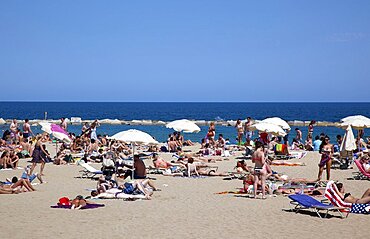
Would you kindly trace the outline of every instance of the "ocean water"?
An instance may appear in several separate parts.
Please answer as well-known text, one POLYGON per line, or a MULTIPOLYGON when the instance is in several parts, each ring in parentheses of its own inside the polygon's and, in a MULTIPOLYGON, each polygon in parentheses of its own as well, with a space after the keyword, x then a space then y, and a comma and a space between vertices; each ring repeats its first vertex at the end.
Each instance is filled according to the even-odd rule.
MULTIPOLYGON (((173 103, 129 103, 77 102, 0 102, 0 118, 9 119, 15 118, 18 119, 43 119, 46 111, 49 119, 57 119, 63 117, 80 117, 83 119, 93 119, 146 120, 155 120, 170 121, 184 118, 198 120, 213 120, 218 119, 229 120, 244 119, 249 116, 255 119, 263 119, 269 117, 278 116, 288 121, 295 120, 311 120, 336 122, 345 116, 361 114, 370 117, 370 103, 173 103)), ((172 131, 162 126, 141 126, 119 125, 101 125, 98 129, 98 133, 103 134, 111 135, 120 131, 133 128, 145 131, 152 135, 159 141, 164 142, 172 131)), ((337 134, 343 134, 344 130, 333 127, 315 127, 314 136, 322 132, 327 134, 334 139, 337 134)), ((236 131, 234 127, 216 126, 216 134, 221 133, 232 141, 234 141, 236 136, 236 131)), ((201 126, 201 133, 193 134, 185 134, 185 138, 199 142, 205 135, 207 130, 207 126, 201 126)), ((81 132, 81 125, 70 125, 68 130, 77 134, 81 132)), ((307 132, 307 127, 299 127, 305 136, 307 132)), ((40 132, 40 127, 33 127, 34 132, 40 132)), ((4 125, 0 127, 2 131, 10 126, 4 125)), ((294 137, 294 126, 290 137, 294 137)), ((369 135, 366 129, 365 135, 369 135)))

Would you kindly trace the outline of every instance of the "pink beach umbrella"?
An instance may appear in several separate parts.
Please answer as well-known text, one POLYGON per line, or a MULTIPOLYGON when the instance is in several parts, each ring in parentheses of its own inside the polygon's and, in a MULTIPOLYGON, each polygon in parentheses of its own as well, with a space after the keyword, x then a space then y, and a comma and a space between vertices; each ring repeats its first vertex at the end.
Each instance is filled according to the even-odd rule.
POLYGON ((66 131, 60 126, 59 125, 47 122, 40 122, 41 130, 50 134, 51 134, 56 138, 67 143, 71 143, 72 141, 68 134, 68 132, 66 131))

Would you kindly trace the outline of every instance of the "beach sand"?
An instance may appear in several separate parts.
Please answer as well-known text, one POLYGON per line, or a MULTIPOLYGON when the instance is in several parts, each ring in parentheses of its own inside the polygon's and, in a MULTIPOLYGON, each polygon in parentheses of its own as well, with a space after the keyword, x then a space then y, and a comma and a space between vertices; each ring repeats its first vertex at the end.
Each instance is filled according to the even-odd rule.
MULTIPOLYGON (((0 217, 2 221, 0 228, 0 238, 146 238, 310 238, 314 237, 333 238, 368 238, 370 216, 351 214, 345 220, 335 216, 327 219, 321 219, 312 213, 295 213, 282 210, 290 208, 288 198, 282 195, 264 200, 250 199, 243 196, 230 194, 218 195, 217 192, 238 190, 242 185, 242 180, 223 180, 219 177, 213 177, 195 179, 191 178, 176 178, 159 175, 149 175, 156 178, 155 183, 163 191, 155 192, 152 200, 131 201, 113 200, 97 200, 96 202, 105 204, 104 208, 89 210, 75 210, 51 209, 50 205, 55 205, 60 197, 66 196, 72 198, 79 194, 86 196, 90 193, 85 189, 94 189, 97 181, 77 178, 81 166, 73 165, 58 166, 47 164, 45 170, 47 184, 36 185, 36 192, 13 195, 0 195, 0 217)), ((319 157, 318 153, 311 152, 301 160, 292 160, 306 163, 306 166, 296 167, 273 166, 273 170, 286 173, 291 177, 304 177, 312 179, 317 177, 319 157)), ((347 180, 356 169, 348 170, 332 170, 332 179, 344 182, 347 191, 359 198, 370 185, 370 181, 347 180)), ((236 156, 240 156, 241 152, 225 161, 217 162, 220 171, 230 171, 235 166, 236 156)), ((21 176, 22 170, 0 171, 0 180, 4 181, 6 177, 21 176)), ((166 159, 170 159, 171 154, 162 154, 166 159)), ((22 159, 21 166, 27 165, 26 161, 22 159)), ((147 166, 152 163, 146 160, 147 166)), ((248 166, 253 164, 248 160, 248 166)), ((334 212, 330 215, 339 215, 334 212)), ((92 165, 99 168, 97 164, 92 165)))

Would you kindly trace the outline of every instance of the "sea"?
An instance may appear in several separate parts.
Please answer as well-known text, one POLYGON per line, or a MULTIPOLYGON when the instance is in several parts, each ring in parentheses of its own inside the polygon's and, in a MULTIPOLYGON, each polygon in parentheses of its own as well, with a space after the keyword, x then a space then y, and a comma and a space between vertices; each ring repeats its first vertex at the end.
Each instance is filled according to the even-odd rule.
MULTIPOLYGON (((47 119, 57 119, 63 118, 79 117, 83 120, 106 119, 116 119, 128 121, 135 120, 171 121, 178 119, 184 119, 214 121, 221 121, 243 119, 249 117, 260 120, 269 117, 279 117, 287 121, 299 120, 300 121, 308 121, 313 120, 320 121, 339 122, 341 118, 352 115, 362 115, 370 117, 370 103, 284 103, 280 102, 276 103, 263 103, 215 102, 209 103, 183 102, 179 103, 175 102, 0 102, 0 118, 7 119, 44 119, 46 111, 47 113, 47 119)), ((160 125, 115 125, 103 124, 97 130, 97 134, 108 135, 112 135, 123 130, 136 129, 144 131, 150 134, 160 142, 165 142, 172 130, 160 125)), ((344 130, 336 127, 314 127, 314 136, 323 133, 327 134, 334 142, 336 135, 344 135, 344 130)), ((222 126, 216 125, 216 134, 222 134, 232 142, 235 142, 236 134, 236 128, 229 126, 222 126)), ((193 141, 198 142, 205 137, 208 126, 200 126, 201 130, 199 133, 185 134, 185 138, 193 141)), ((81 132, 81 125, 69 125, 68 131, 78 134, 81 132)), ((31 128, 36 133, 41 132, 41 127, 36 125, 31 128)), ((303 133, 304 138, 307 134, 307 127, 299 127, 303 133)), ((9 125, 0 125, 0 130, 3 131, 9 128, 9 125)), ((294 130, 296 127, 292 126, 291 139, 295 134, 294 130)), ((370 131, 365 130, 365 136, 369 135, 370 131)))

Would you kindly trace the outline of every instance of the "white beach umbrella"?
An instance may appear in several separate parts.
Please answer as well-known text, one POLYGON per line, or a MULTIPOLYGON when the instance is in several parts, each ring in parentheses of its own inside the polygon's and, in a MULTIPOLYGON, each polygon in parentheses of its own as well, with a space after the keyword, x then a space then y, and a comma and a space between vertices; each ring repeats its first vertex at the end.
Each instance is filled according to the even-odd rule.
POLYGON ((128 143, 149 144, 158 144, 158 143, 152 136, 145 132, 139 130, 131 129, 129 130, 123 131, 116 134, 110 137, 110 139, 113 139, 121 141, 128 143))
POLYGON ((278 117, 270 117, 272 118, 267 118, 261 121, 262 122, 274 124, 279 126, 283 129, 286 130, 290 130, 291 128, 288 123, 284 120, 278 117))
POLYGON ((257 130, 263 132, 270 133, 277 136, 285 136, 286 134, 286 132, 279 126, 274 124, 263 122, 258 122, 260 123, 253 124, 251 127, 252 130, 257 130))
POLYGON ((349 116, 341 119, 341 122, 344 122, 356 120, 366 120, 364 121, 370 120, 370 118, 366 117, 362 115, 356 115, 352 116, 349 116))
POLYGON ((352 127, 357 129, 370 128, 370 119, 366 117, 362 116, 350 116, 352 117, 347 117, 343 119, 342 118, 342 122, 340 125, 341 128, 347 128, 348 125, 352 126, 352 127))
POLYGON ((198 125, 191 121, 186 119, 181 119, 183 120, 176 120, 171 122, 167 124, 166 125, 167 128, 171 128, 178 132, 191 133, 197 133, 201 131, 201 130, 198 125))
MULTIPOLYGON (((108 138, 125 142, 127 143, 131 143, 133 150, 133 159, 134 161, 135 151, 135 143, 142 144, 158 144, 158 143, 152 136, 145 132, 139 130, 132 129, 124 131, 123 131, 116 134, 108 138)), ((133 179, 134 179, 134 175, 135 165, 133 161, 132 178, 133 179)))
POLYGON ((348 125, 345 133, 343 139, 342 143, 340 147, 340 151, 352 151, 356 149, 357 148, 355 139, 351 126, 352 125, 348 125))

